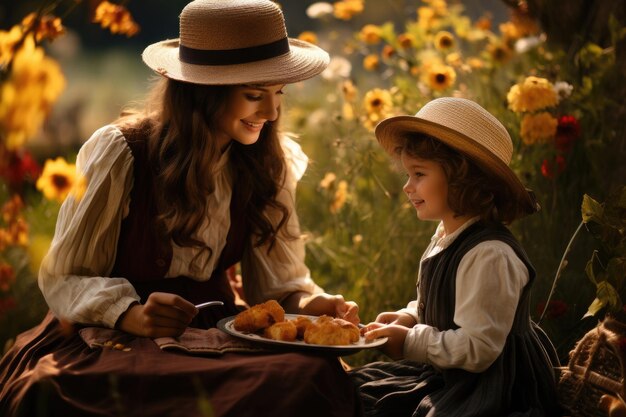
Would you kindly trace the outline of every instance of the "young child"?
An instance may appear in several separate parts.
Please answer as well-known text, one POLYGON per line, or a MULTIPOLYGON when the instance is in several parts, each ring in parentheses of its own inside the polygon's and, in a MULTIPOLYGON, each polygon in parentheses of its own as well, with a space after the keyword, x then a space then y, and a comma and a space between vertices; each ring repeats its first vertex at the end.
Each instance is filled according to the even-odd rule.
POLYGON ((504 225, 522 216, 537 211, 539 206, 509 167, 513 148, 510 136, 498 120, 473 101, 457 98, 439 98, 425 105, 415 116, 400 116, 386 119, 377 126, 375 133, 378 140, 387 152, 400 161, 408 179, 403 189, 416 210, 419 219, 440 222, 436 232, 421 259, 417 285, 417 300, 397 312, 384 312, 364 328, 365 338, 389 337, 382 350, 389 356, 400 361, 373 363, 352 372, 369 416, 560 416, 556 398, 553 368, 559 362, 548 338, 529 318, 529 295, 536 273, 523 249, 504 225))

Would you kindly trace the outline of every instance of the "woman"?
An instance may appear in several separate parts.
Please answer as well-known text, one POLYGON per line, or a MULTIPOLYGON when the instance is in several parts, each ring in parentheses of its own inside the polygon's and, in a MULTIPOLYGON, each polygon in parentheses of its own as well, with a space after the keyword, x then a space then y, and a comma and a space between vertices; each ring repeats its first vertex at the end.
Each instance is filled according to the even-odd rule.
POLYGON ((83 145, 76 163, 89 184, 83 196, 71 195, 61 209, 53 242, 40 270, 39 284, 52 311, 39 326, 19 336, 13 349, 0 361, 0 415, 207 415, 354 415, 358 410, 353 388, 336 358, 309 356, 295 353, 257 354, 231 353, 247 349, 232 341, 219 357, 194 356, 161 350, 155 338, 187 336, 190 327, 208 329, 220 319, 239 313, 225 270, 241 261, 245 299, 250 305, 276 298, 289 313, 328 314, 358 322, 358 306, 325 293, 312 281, 304 262, 304 249, 294 208, 295 185, 306 166, 306 157, 295 142, 278 134, 277 127, 284 84, 311 78, 326 67, 329 55, 315 46, 287 37, 283 15, 275 3, 265 0, 197 0, 187 4, 180 17, 180 38, 150 45, 142 55, 147 65, 163 76, 143 111, 125 115, 114 124, 101 128, 83 145), (198 310, 194 305, 210 300, 223 300, 224 306, 198 310), (63 323, 77 323, 82 329, 77 333, 63 323))

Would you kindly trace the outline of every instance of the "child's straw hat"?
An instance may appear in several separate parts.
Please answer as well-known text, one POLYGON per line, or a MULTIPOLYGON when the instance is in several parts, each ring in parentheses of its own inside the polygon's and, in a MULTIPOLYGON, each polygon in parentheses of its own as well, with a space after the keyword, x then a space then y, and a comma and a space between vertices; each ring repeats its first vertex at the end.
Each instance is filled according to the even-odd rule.
POLYGON ((509 167, 512 157, 513 147, 511 138, 505 127, 491 114, 475 102, 466 99, 446 97, 433 100, 420 109, 415 116, 399 116, 387 118, 378 124, 375 130, 376 137, 385 150, 396 158, 399 138, 411 137, 413 133, 421 133, 433 137, 470 158, 479 167, 490 176, 501 179, 509 189, 523 211, 528 214, 540 210, 532 192, 525 188, 517 176, 509 167))
POLYGON ((145 63, 163 76, 185 82, 210 85, 262 84, 291 83, 309 78, 323 71, 329 62, 328 54, 320 48, 307 42, 288 38, 282 10, 270 0, 194 0, 184 8, 180 16, 180 38, 158 42, 147 47, 142 56, 145 63))

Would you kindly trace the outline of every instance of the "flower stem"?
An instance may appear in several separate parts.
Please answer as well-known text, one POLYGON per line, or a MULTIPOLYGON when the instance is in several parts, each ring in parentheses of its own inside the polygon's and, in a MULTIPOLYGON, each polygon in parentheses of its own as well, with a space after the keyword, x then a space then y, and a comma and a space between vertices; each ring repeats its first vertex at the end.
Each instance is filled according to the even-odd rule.
POLYGON ((584 221, 581 221, 576 230, 570 239, 566 248, 564 252, 558 268, 553 281, 551 289, 540 317, 537 324, 540 324, 544 317, 549 306, 552 297, 555 291, 557 283, 564 268, 566 264, 566 258, 570 251, 572 245, 575 239, 582 228, 584 224, 584 221))

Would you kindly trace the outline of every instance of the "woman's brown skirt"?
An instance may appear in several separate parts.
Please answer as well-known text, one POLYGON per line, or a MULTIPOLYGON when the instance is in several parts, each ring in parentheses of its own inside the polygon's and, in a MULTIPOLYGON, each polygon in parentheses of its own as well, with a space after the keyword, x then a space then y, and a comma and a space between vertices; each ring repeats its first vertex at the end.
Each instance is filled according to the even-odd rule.
POLYGON ((0 362, 0 416, 211 416, 356 416, 361 414, 359 401, 354 387, 336 357, 295 353, 225 353, 218 356, 198 356, 161 350, 152 339, 129 337, 123 345, 89 347, 75 331, 66 329, 49 313, 40 325, 18 336, 16 343, 0 362))

